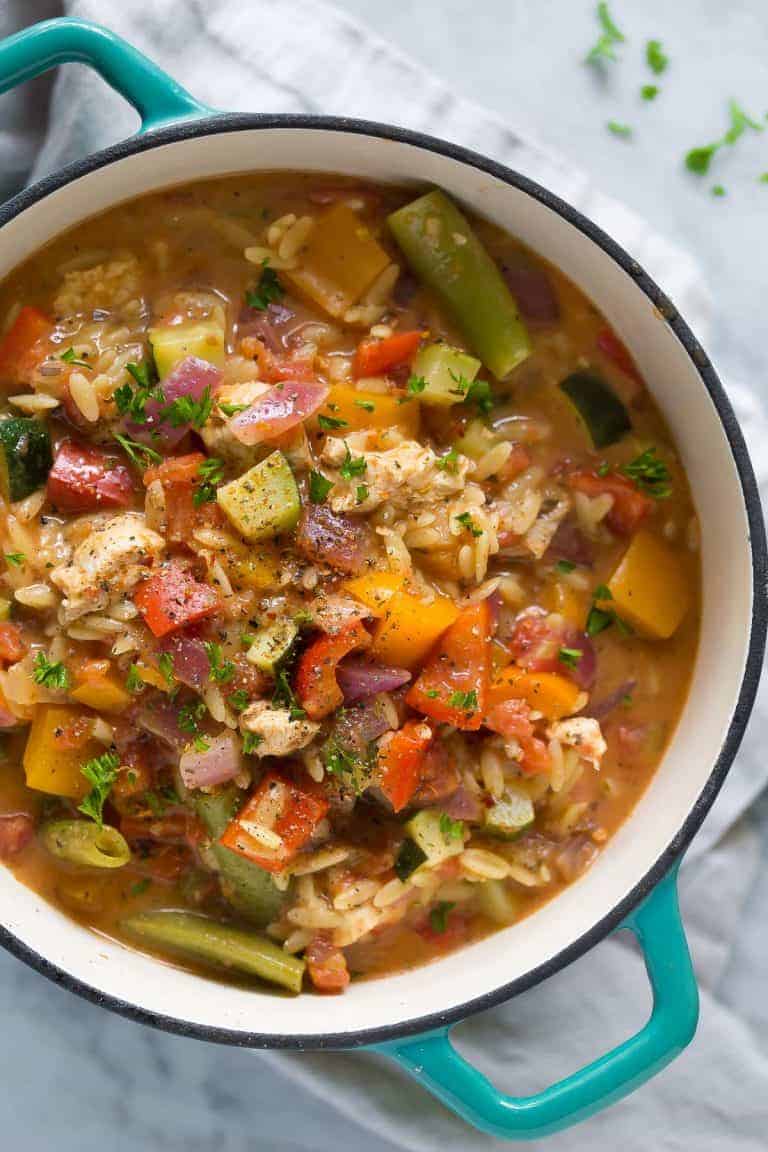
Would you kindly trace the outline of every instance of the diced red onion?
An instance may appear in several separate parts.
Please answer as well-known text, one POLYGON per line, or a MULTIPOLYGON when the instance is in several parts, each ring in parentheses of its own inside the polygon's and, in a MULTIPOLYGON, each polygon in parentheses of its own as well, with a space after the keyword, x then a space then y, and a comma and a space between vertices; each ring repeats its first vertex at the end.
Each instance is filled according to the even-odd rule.
POLYGON ((174 676, 182 683, 199 692, 207 683, 210 671, 210 663, 204 643, 195 637, 180 635, 165 638, 160 647, 162 652, 168 653, 172 656, 174 676))
POLYGON ((556 322, 560 315, 559 303, 553 286, 546 272, 537 265, 522 262, 514 264, 503 264, 501 271, 523 317, 533 324, 551 324, 556 322))
POLYGON ((242 769, 242 755, 238 739, 232 731, 226 731, 217 737, 206 737, 208 748, 199 752, 190 744, 181 755, 179 766, 181 778, 186 788, 199 788, 216 786, 234 779, 242 769))
POLYGON ((380 692, 391 692, 411 681, 411 673, 404 669, 385 667, 351 656, 340 663, 336 671, 336 678, 347 703, 358 701, 375 695, 380 692))
POLYGON ((484 810, 482 803, 478 795, 470 791, 463 786, 459 786, 441 805, 441 810, 455 820, 465 820, 471 822, 479 822, 482 818, 484 810))
POLYGON ((223 376, 217 367, 197 357, 189 356, 184 359, 169 373, 160 386, 164 396, 164 401, 150 399, 145 403, 146 422, 140 423, 130 420, 125 421, 125 430, 132 438, 152 444, 159 444, 166 448, 174 447, 189 432, 190 424, 172 425, 168 419, 160 419, 160 413, 177 399, 187 397, 200 401, 208 388, 214 394, 223 376))
POLYGON ((368 754, 368 745, 391 729, 389 710, 384 702, 375 697, 354 704, 336 716, 328 740, 352 754, 363 756, 368 754))
POLYGON ((574 681, 581 689, 588 691, 593 686, 597 671, 597 658, 594 645, 590 637, 584 632, 573 629, 567 632, 562 647, 581 651, 581 657, 572 666, 564 666, 561 670, 568 673, 574 681))
POLYGON ((594 560, 594 552, 593 545, 574 522, 567 519, 560 523, 544 557, 545 563, 550 563, 560 560, 564 560, 580 566, 591 567, 594 560))
POLYGON ((241 443, 252 446, 282 435, 301 423, 316 412, 324 403, 330 390, 328 385, 308 381, 284 380, 274 386, 246 410, 236 415, 229 423, 230 430, 241 443))
POLYGON ((0 858, 8 858, 20 852, 31 840, 34 834, 34 820, 28 813, 0 814, 0 858))
POLYGON ((138 726, 155 736, 172 749, 179 752, 189 743, 189 734, 182 731, 178 723, 178 713, 175 708, 164 703, 153 707, 146 706, 139 709, 136 718, 138 726))
POLYGON ((298 527, 296 540, 298 548, 312 561, 324 563, 346 574, 355 574, 361 570, 371 553, 372 535, 369 526, 363 521, 332 511, 326 504, 304 504, 302 516, 298 527))
POLYGON ((637 682, 633 680, 626 680, 613 691, 601 700, 590 703, 586 709, 584 714, 599 720, 605 719, 634 689, 637 682))
POLYGON ((275 330, 286 324, 295 317, 294 311, 280 304, 270 303, 266 310, 257 310, 249 307, 244 308, 239 318, 237 335, 241 338, 248 337, 254 337, 260 340, 269 351, 276 354, 283 351, 284 343, 284 335, 275 330))

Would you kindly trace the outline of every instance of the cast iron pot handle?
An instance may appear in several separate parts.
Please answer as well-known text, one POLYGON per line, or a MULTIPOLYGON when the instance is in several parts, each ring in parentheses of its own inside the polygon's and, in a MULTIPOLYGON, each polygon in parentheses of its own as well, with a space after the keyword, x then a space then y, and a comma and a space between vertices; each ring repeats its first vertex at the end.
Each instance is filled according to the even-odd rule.
POLYGON ((107 29, 91 22, 74 18, 58 18, 33 25, 0 42, 0 94, 62 63, 77 62, 89 65, 136 109, 141 119, 141 133, 168 123, 210 115, 213 110, 198 101, 142 53, 107 29))
POLYGON ((392 1058, 440 1100, 474 1126, 497 1137, 522 1140, 545 1136, 578 1122, 633 1091, 677 1056, 694 1037, 698 1016, 698 990, 678 907, 675 869, 660 882, 641 905, 620 926, 633 931, 642 948, 653 993, 653 1012, 644 1027, 627 1041, 569 1077, 534 1095, 522 1098, 504 1094, 458 1053, 449 1040, 449 1027, 408 1040, 400 1040, 375 1046, 376 1050, 392 1058))

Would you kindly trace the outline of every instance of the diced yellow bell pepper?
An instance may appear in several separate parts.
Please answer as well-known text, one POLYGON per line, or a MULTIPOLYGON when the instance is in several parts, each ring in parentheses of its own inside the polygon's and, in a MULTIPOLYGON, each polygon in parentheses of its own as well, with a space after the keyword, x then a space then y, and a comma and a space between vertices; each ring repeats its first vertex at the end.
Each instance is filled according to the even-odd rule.
POLYGON ((572 585, 558 581, 549 584, 545 587, 542 598, 542 605, 552 612, 558 613, 564 617, 571 623, 583 628, 590 602, 587 593, 575 588, 572 585))
POLYGON ((333 317, 341 318, 349 307, 356 303, 366 290, 391 262, 389 255, 371 234, 364 221, 346 204, 339 201, 319 217, 302 253, 298 268, 280 273, 300 291, 322 307, 333 317))
POLYGON ((344 433, 362 429, 383 429, 398 428, 406 438, 414 439, 418 437, 420 421, 420 406, 417 400, 411 399, 404 403, 399 402, 400 398, 394 395, 359 390, 349 385, 338 384, 332 386, 326 404, 319 414, 345 422, 344 433))
POLYGON ((98 711, 103 711, 109 713, 119 713, 125 710, 131 703, 131 696, 123 686, 110 674, 86 680, 68 693, 70 697, 79 703, 98 711))
POLYGON ((280 557, 278 551, 266 541, 248 548, 244 547, 235 549, 229 548, 221 558, 235 587, 244 586, 255 591, 263 591, 275 586, 278 580, 280 569, 280 557))
POLYGON ((608 584, 617 614, 644 636, 666 639, 676 631, 688 610, 690 602, 690 577, 681 554, 673 549, 659 537, 648 531, 640 531, 634 537, 608 584))
POLYGON ((206 361, 218 367, 223 366, 225 359, 225 334, 221 324, 211 319, 172 325, 159 325, 149 330, 149 337, 159 378, 164 379, 180 361, 189 356, 193 356, 206 361))
POLYGON ((404 575, 385 572, 371 572, 362 576, 346 581, 344 585, 345 589, 368 608, 376 618, 385 615, 387 603, 395 593, 399 591, 404 582, 404 575))
POLYGON ((81 710, 53 705, 39 707, 35 714, 29 733, 23 759, 23 764, 28 787, 46 793, 80 799, 89 791, 90 786, 81 773, 81 766, 104 750, 102 745, 91 739, 78 748, 62 747, 61 734, 85 717, 81 710))
POLYGON ((135 667, 142 682, 166 693, 171 693, 177 685, 172 681, 170 684, 167 679, 163 676, 159 669, 148 664, 141 660, 137 660, 135 667))
POLYGON ((443 596, 438 596, 430 603, 408 592, 398 591, 389 599, 384 616, 378 623, 374 632, 371 654, 380 662, 406 668, 412 668, 421 663, 442 633, 458 618, 459 610, 451 600, 443 596))
POLYGON ((488 706, 491 707, 510 699, 524 700, 531 708, 540 712, 549 720, 558 720, 573 713, 580 693, 578 686, 566 678, 555 673, 528 672, 511 664, 502 670, 490 687, 488 697, 488 706))

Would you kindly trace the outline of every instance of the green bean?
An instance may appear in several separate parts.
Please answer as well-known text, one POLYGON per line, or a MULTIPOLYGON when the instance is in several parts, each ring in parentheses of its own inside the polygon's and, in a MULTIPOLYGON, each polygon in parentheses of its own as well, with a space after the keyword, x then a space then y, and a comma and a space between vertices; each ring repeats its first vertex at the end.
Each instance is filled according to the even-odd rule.
POLYGON ((238 913, 259 926, 263 926, 275 919, 286 896, 278 890, 270 874, 265 870, 217 842, 240 805, 240 794, 236 788, 226 788, 214 794, 196 793, 191 796, 191 802, 209 834, 213 839, 212 848, 224 897, 238 913))
POLYGON ((507 377, 531 352, 529 337, 513 297, 493 260, 460 211, 440 190, 434 190, 390 215, 388 224, 397 242, 415 273, 449 309, 472 349, 498 380, 507 377))
POLYGON ((300 992, 306 963, 285 951, 266 937, 224 924, 199 914, 179 911, 159 911, 155 910, 137 915, 123 922, 122 928, 151 944, 188 958, 200 961, 216 968, 252 975, 282 986, 295 993, 300 992))
POLYGON ((94 823, 85 820, 61 819, 47 822, 41 830, 42 840, 49 853, 75 864, 105 869, 123 868, 131 858, 130 849, 125 839, 117 829, 107 825, 100 828, 94 823))

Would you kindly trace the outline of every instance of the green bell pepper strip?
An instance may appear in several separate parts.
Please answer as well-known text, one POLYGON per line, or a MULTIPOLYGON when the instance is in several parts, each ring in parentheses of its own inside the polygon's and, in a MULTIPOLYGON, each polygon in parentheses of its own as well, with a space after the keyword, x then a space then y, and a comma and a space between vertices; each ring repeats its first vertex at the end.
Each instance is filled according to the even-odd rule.
POLYGON ((250 861, 218 843, 220 837, 240 806, 238 789, 227 788, 213 794, 199 793, 190 794, 190 802, 212 839, 211 849, 216 860, 223 896, 238 914, 262 927, 277 917, 286 894, 278 890, 270 874, 250 861))
POLYGON ((143 913, 123 921, 122 926, 126 931, 149 943, 216 968, 258 977, 264 980, 284 987, 294 993, 300 993, 305 966, 304 961, 288 953, 269 939, 195 913, 159 910, 143 913))
POLYGON ((388 219, 390 230, 416 275, 444 303, 461 329, 469 345, 496 378, 505 379, 531 352, 530 340, 514 299, 495 264, 461 212, 440 190, 434 190, 391 214, 388 219))

